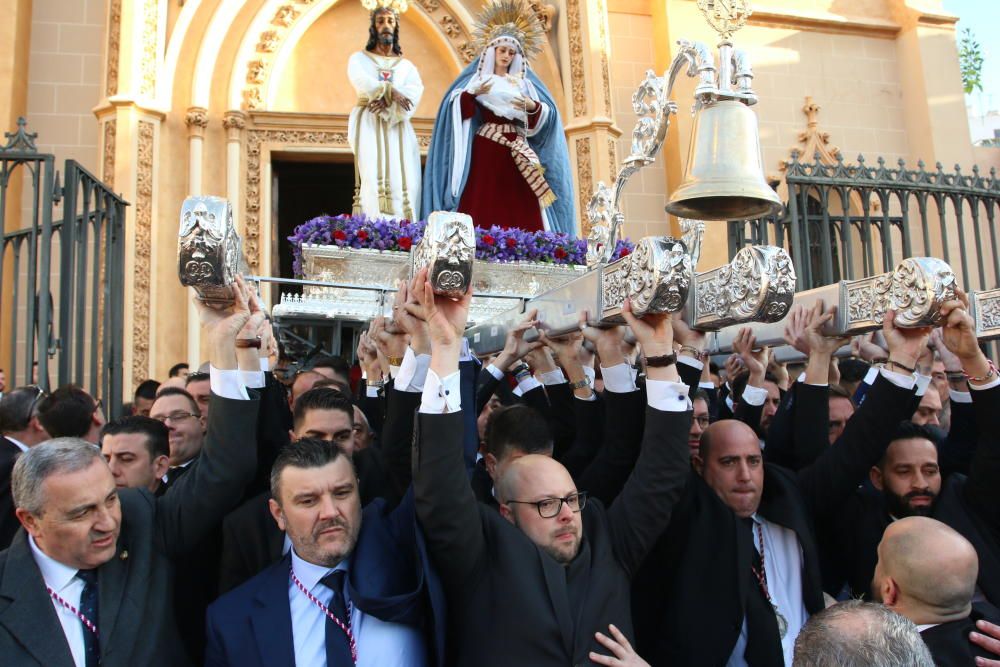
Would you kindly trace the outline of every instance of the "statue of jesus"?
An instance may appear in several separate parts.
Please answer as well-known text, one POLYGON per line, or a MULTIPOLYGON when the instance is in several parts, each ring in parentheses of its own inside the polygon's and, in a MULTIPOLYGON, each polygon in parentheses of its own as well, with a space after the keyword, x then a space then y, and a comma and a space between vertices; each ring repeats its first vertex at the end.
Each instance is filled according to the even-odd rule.
POLYGON ((348 62, 348 76, 357 93, 358 101, 349 118, 349 141, 355 157, 355 188, 352 213, 412 220, 420 209, 421 171, 419 148, 410 120, 423 92, 423 85, 416 67, 403 57, 399 41, 399 15, 392 0, 370 0, 362 4, 372 9, 368 43, 364 50, 352 54, 348 62))

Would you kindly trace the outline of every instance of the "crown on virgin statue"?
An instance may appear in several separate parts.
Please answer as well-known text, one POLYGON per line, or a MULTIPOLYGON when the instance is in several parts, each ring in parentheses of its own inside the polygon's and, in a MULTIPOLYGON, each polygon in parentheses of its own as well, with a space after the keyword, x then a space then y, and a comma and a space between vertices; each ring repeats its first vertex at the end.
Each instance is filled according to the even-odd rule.
POLYGON ((488 47, 504 43, 517 46, 525 59, 530 60, 541 51, 545 38, 545 32, 541 22, 529 5, 521 0, 493 0, 482 12, 476 20, 474 35, 476 50, 480 53, 488 47))
POLYGON ((398 14, 404 13, 408 8, 408 0, 361 0, 362 6, 369 11, 374 11, 380 9, 388 9, 398 14))

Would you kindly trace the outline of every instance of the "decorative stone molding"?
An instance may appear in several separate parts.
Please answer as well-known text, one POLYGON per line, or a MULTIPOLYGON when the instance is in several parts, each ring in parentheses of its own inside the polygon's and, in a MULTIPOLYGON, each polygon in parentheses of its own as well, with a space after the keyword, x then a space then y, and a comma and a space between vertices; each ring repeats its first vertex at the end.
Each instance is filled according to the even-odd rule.
POLYGON ((599 42, 601 70, 602 83, 604 102, 604 113, 610 117, 612 114, 612 108, 610 86, 609 59, 609 41, 607 33, 607 8, 605 0, 596 0, 597 15, 592 18, 598 22, 599 28, 599 42))
POLYGON ((121 0, 110 0, 109 12, 107 51, 106 96, 110 97, 116 94, 118 89, 121 21, 121 0))
MULTIPOLYGON (((580 209, 582 213, 587 211, 589 203, 593 193, 593 184, 591 158, 590 137, 575 139, 575 148, 577 168, 580 209)), ((589 232, 590 222, 584 214, 583 226, 584 235, 589 232)))
POLYGON ((529 0, 529 6, 535 13, 542 25, 543 29, 546 33, 550 33, 552 28, 554 18, 557 13, 557 9, 554 5, 545 3, 541 0, 529 0))
POLYGON ((153 207, 154 151, 155 126, 151 122, 139 120, 138 125, 137 173, 135 212, 135 226, 133 292, 132 373, 133 386, 136 386, 149 376, 150 283, 151 247, 153 207))
POLYGON ((617 140, 613 137, 608 137, 607 142, 608 142, 609 160, 609 169, 610 173, 617 173, 617 160, 616 156, 617 148, 617 140))
MULTIPOLYGON (((243 90, 243 108, 247 110, 263 110, 265 106, 265 92, 272 71, 274 56, 295 25, 303 16, 307 7, 314 4, 317 0, 290 0, 277 9, 268 25, 257 37, 255 52, 246 66, 245 86, 243 90)), ((458 16, 439 0, 416 0, 416 4, 439 28, 463 63, 469 64, 477 55, 473 46, 471 33, 458 16)))
POLYGON ((158 52, 158 18, 159 4, 158 0, 146 0, 143 4, 142 53, 140 66, 141 76, 141 84, 140 91, 142 96, 151 98, 155 95, 158 52))
POLYGON ((583 39, 580 9, 580 0, 566 0, 569 36, 570 68, 573 109, 573 116, 583 116, 587 114, 587 100, 584 76, 583 39))
MULTIPOLYGON (((807 128, 798 134, 799 145, 790 148, 789 152, 796 151, 803 156, 803 161, 810 162, 818 155, 820 163, 832 165, 843 159, 840 149, 836 146, 829 143, 830 133, 818 129, 818 114, 821 107, 813 101, 812 96, 806 96, 804 105, 802 109, 807 119, 807 128)), ((783 160, 779 166, 780 171, 785 172, 787 162, 783 160)))
POLYGON ((116 123, 116 119, 112 118, 103 123, 103 151, 102 174, 101 180, 107 185, 110 190, 114 190, 115 178, 116 123))
POLYGON ((189 131, 189 137, 196 137, 203 138, 205 130, 208 124, 208 113, 207 109, 200 107, 192 107, 187 110, 185 117, 185 122, 189 131))
POLYGON ((245 227, 244 250, 251 273, 258 272, 260 260, 260 223, 262 167, 262 145, 266 143, 319 145, 342 148, 349 147, 347 133, 310 130, 292 130, 252 129, 247 132, 246 155, 245 227))

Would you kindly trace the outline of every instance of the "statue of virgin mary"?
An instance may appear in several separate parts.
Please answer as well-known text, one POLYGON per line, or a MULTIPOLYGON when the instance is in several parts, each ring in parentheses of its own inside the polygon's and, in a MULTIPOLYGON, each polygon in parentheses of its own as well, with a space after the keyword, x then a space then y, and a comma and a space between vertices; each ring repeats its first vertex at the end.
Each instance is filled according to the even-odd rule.
POLYGON ((545 33, 535 13, 521 0, 494 0, 477 20, 476 37, 481 54, 462 72, 444 96, 435 124, 424 175, 421 218, 436 210, 459 211, 470 215, 477 227, 487 228, 491 226, 575 233, 576 216, 567 144, 557 106, 545 86, 529 66, 529 59, 540 51, 545 33))

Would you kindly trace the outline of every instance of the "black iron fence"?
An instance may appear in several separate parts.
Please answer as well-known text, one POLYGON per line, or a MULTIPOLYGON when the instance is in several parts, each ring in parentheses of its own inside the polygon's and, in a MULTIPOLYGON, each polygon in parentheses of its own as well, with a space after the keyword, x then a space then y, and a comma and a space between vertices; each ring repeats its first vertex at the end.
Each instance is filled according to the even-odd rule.
POLYGON ((934 171, 926 171, 922 160, 915 171, 907 169, 901 159, 897 168, 889 168, 881 157, 873 168, 860 155, 857 164, 822 164, 817 153, 814 163, 800 162, 795 151, 783 174, 789 200, 778 217, 729 223, 729 247, 731 255, 747 244, 766 244, 782 246, 790 253, 795 263, 800 290, 889 271, 902 259, 912 256, 937 256, 950 264, 967 290, 996 288, 1000 279, 1000 254, 998 250, 997 210, 1000 205, 1000 185, 994 169, 984 178, 974 166, 971 175, 963 175, 959 166, 947 174, 939 162, 934 171))
POLYGON ((83 386, 95 397, 103 400, 108 415, 119 415, 122 401, 124 320, 124 227, 126 202, 75 161, 65 161, 61 185, 53 155, 38 153, 35 143, 38 135, 27 133, 23 117, 14 133, 4 133, 8 140, 0 149, 0 230, 4 230, 0 259, 0 329, 9 341, 8 386, 14 387, 36 382, 44 390, 70 382, 83 386), (8 211, 20 209, 20 224, 6 219, 8 211))

